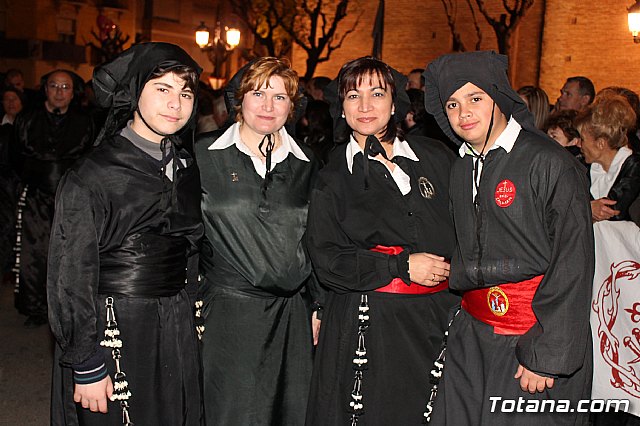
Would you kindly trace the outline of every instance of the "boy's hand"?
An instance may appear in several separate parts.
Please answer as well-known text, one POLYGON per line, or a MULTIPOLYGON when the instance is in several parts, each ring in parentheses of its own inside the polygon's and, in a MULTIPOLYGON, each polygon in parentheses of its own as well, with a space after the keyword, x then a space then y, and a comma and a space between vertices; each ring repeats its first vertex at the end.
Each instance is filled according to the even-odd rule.
POLYGON ((78 384, 75 385, 74 394, 74 401, 81 404, 83 408, 88 409, 93 412, 107 413, 107 402, 113 393, 113 385, 110 376, 107 375, 104 379, 94 383, 84 385, 78 384))
POLYGON ((516 379, 520 379, 520 386, 523 391, 533 394, 537 392, 543 392, 547 388, 552 388, 554 384, 554 379, 552 378, 541 376, 527 369, 520 364, 514 378, 516 379))

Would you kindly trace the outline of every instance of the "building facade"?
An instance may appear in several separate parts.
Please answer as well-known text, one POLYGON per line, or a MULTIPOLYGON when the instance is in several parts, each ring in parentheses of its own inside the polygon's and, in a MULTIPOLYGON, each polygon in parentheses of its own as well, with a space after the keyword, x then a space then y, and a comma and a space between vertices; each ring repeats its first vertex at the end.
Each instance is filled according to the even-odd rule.
MULTIPOLYGON (((194 42, 194 32, 199 23, 204 22, 211 28, 219 21, 223 25, 240 27, 242 35, 240 48, 229 57, 227 72, 234 73, 244 62, 240 51, 251 48, 253 40, 236 16, 231 15, 228 1, 212 0, 24 0, 18 1, 0 0, 0 71, 15 67, 23 70, 28 86, 36 86, 38 77, 55 68, 70 68, 88 80, 96 61, 96 52, 87 43, 100 44, 92 32, 100 35, 99 22, 111 22, 118 26, 123 35, 131 37, 124 47, 136 40, 164 41, 179 44, 196 59, 205 71, 205 78, 213 67, 206 54, 194 42)), ((597 90, 610 85, 624 86, 640 92, 640 82, 634 77, 640 73, 640 44, 634 44, 627 27, 627 9, 633 1, 629 0, 586 2, 575 0, 535 0, 512 37, 513 50, 510 59, 510 75, 514 86, 537 85, 543 88, 554 102, 566 78, 575 75, 585 75, 593 80, 597 90)), ((382 59, 402 72, 424 67, 432 59, 453 49, 452 30, 445 12, 444 0, 386 0, 382 59)), ((334 51, 329 61, 318 64, 315 75, 335 76, 343 63, 351 59, 370 54, 372 50, 372 33, 378 2, 373 0, 352 0, 347 17, 339 27, 338 34, 344 33, 358 19, 356 30, 347 36, 341 48, 334 51)), ((448 0, 447 4, 457 5, 454 25, 466 50, 498 49, 494 31, 476 9, 475 18, 464 0, 448 0)), ((305 73, 306 52, 294 45, 291 56, 294 67, 301 75, 305 73)), ((503 12, 501 0, 486 0, 489 13, 498 20, 503 12)))

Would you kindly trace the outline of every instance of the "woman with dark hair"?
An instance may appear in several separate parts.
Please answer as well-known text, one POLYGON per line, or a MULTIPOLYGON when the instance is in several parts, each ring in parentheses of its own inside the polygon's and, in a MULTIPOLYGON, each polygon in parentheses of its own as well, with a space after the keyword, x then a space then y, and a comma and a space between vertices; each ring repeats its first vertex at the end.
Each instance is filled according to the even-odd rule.
POLYGON ((62 180, 57 195, 49 261, 48 296, 51 328, 57 341, 52 392, 52 424, 67 425, 201 425, 201 400, 198 350, 192 309, 197 281, 197 262, 194 256, 202 234, 198 172, 192 157, 181 147, 178 132, 194 123, 197 84, 200 68, 187 53, 177 46, 165 43, 146 43, 134 46, 94 71, 94 84, 98 105, 111 109, 92 152, 71 168, 62 180))
MULTIPOLYGON (((306 253, 304 238, 307 211, 313 180, 318 168, 310 149, 297 143, 284 127, 286 122, 292 123, 296 107, 302 97, 298 88, 298 77, 288 61, 271 57, 263 57, 247 65, 232 80, 227 90, 231 113, 236 122, 226 129, 201 136, 196 144, 203 195, 201 205, 205 231, 201 260, 202 283, 201 287, 203 327, 202 334, 205 424, 220 426, 253 425, 303 425, 311 374, 313 345, 311 319, 302 296, 303 288, 311 292, 315 309, 320 308, 320 297, 313 284, 311 263, 306 253)), ((313 320, 316 333, 319 323, 315 312, 313 320)))
POLYGON ((584 162, 584 158, 580 150, 579 145, 580 134, 574 125, 574 121, 579 111, 565 109, 567 110, 557 110, 550 114, 545 125, 545 130, 548 135, 562 146, 579 161, 586 166, 584 162))
POLYGON ((334 147, 333 134, 333 124, 329 109, 329 104, 322 100, 312 100, 307 103, 304 116, 299 121, 297 127, 297 135, 302 139, 303 143, 311 148, 316 158, 320 160, 323 165, 328 161, 328 157, 330 150, 334 147))
POLYGON ((591 202, 592 218, 594 222, 605 220, 630 220, 629 207, 640 195, 640 155, 632 152, 628 145, 627 131, 635 126, 636 114, 625 98, 614 93, 602 93, 597 96, 594 102, 579 114, 575 120, 575 125, 581 135, 580 148, 584 156, 586 163, 590 164, 589 175, 591 184, 590 191, 593 199, 591 202))
POLYGON ((320 281, 329 290, 315 361, 307 420, 307 425, 408 425, 421 423, 428 397, 429 383, 428 374, 438 354, 450 309, 459 299, 448 292, 449 259, 454 251, 454 234, 448 211, 449 168, 454 156, 442 143, 417 136, 399 139, 397 130, 409 107, 409 100, 404 89, 407 79, 379 59, 364 57, 345 64, 329 87, 336 139, 346 142, 334 150, 327 165, 321 170, 310 208, 308 228, 309 250, 320 281))
POLYGON ((405 135, 409 135, 410 134, 420 136, 426 136, 425 121, 427 113, 424 106, 424 91, 417 89, 407 89, 406 91, 410 101, 410 108, 405 118, 402 123, 402 128, 405 135))

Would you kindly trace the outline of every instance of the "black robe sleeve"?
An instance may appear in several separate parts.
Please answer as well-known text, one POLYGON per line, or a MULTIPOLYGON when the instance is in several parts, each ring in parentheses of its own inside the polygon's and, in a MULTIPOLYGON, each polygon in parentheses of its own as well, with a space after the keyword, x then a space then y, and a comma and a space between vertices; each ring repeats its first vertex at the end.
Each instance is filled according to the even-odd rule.
POLYGON ((516 355, 521 365, 532 371, 552 376, 567 376, 581 368, 585 359, 585 352, 590 343, 589 309, 594 268, 594 251, 590 212, 588 205, 588 185, 585 175, 577 168, 568 168, 547 184, 542 183, 546 176, 533 186, 540 189, 539 199, 544 201, 545 206, 541 206, 551 248, 548 267, 532 302, 533 311, 539 321, 519 339, 516 349, 516 355))
POLYGON ((611 220, 631 220, 629 212, 629 208, 634 201, 640 196, 640 155, 634 154, 627 158, 624 163, 616 180, 612 186, 608 194, 609 199, 617 201, 613 208, 620 211, 620 214, 611 218, 611 220))
POLYGON ((372 251, 358 247, 348 236, 339 223, 336 214, 340 204, 328 185, 320 177, 318 185, 313 192, 309 212, 308 231, 309 249, 315 270, 323 285, 338 293, 343 293, 355 291, 370 291, 381 287, 387 284, 394 278, 401 278, 405 283, 409 284, 408 261, 410 253, 408 249, 397 255, 389 255, 372 251))
POLYGON ((47 286, 50 324, 52 331, 62 350, 61 362, 66 365, 80 364, 90 358, 95 352, 98 339, 95 302, 99 279, 98 231, 104 222, 104 209, 98 207, 89 189, 85 187, 77 174, 70 172, 65 175, 60 184, 56 201, 54 218, 50 240, 47 286))

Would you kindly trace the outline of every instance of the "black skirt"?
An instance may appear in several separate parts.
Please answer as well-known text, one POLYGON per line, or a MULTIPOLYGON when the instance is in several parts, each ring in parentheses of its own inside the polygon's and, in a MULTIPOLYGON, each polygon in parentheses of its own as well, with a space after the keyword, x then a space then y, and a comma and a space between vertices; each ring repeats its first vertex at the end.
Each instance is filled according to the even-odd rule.
POLYGON ((519 379, 514 379, 519 363, 515 355, 515 348, 520 336, 495 335, 492 327, 477 320, 461 308, 450 329, 447 344, 446 360, 443 377, 440 381, 430 425, 473 426, 491 425, 495 426, 588 425, 588 413, 577 413, 575 409, 579 399, 589 399, 591 391, 592 357, 591 350, 586 351, 583 367, 571 376, 556 378, 553 388, 533 394, 520 390, 519 379), (515 400, 518 404, 520 396, 523 400, 521 407, 536 404, 535 400, 569 400, 573 411, 568 413, 552 413, 547 408, 545 413, 525 412, 517 412, 517 408, 512 410, 510 401, 504 404, 505 410, 514 412, 501 412, 504 400, 515 400))
MULTIPOLYGON (((136 425, 174 425, 197 426, 202 425, 201 391, 199 379, 199 357, 191 304, 185 290, 172 297, 141 298, 114 296, 114 310, 122 342, 120 366, 126 376, 131 394, 129 401, 130 420, 136 425)), ((72 370, 54 362, 52 409, 52 425, 118 426, 123 424, 120 402, 108 402, 108 414, 93 413, 73 402, 73 383, 72 370)), ((98 330, 103 330, 106 317, 104 298, 96 300, 98 311, 98 330)), ((109 375, 114 379, 115 365, 109 348, 99 347, 103 351, 109 375)), ((56 360, 61 352, 57 347, 56 360)))
MULTIPOLYGON (((358 419, 358 426, 420 425, 430 392, 429 373, 438 354, 451 307, 458 303, 459 298, 445 290, 435 294, 419 295, 409 295, 367 292, 369 311, 369 325, 365 333, 365 341, 368 363, 368 367, 363 373, 361 391, 362 395, 363 413, 358 419)), ((355 373, 353 361, 358 343, 358 311, 361 293, 336 294, 332 292, 323 316, 319 343, 316 354, 308 412, 306 418, 306 425, 350 425, 352 412, 350 405, 355 373)))
POLYGON ((205 291, 204 304, 205 328, 202 339, 202 350, 204 385, 204 400, 206 424, 214 426, 229 426, 248 425, 299 426, 304 423, 312 366, 312 341, 309 314, 300 293, 287 297, 261 297, 218 286, 210 286, 205 291))

